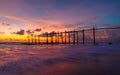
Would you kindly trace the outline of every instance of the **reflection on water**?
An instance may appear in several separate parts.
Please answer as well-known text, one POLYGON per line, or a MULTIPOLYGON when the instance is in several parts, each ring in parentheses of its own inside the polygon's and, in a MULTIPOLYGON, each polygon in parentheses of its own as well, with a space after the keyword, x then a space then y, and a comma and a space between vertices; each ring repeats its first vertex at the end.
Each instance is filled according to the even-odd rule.
POLYGON ((116 46, 93 46, 95 47, 89 46, 76 46, 58 45, 29 45, 31 46, 25 45, 0 45, 0 75, 120 75, 120 71, 119 73, 120 67, 120 47, 115 45, 116 46))

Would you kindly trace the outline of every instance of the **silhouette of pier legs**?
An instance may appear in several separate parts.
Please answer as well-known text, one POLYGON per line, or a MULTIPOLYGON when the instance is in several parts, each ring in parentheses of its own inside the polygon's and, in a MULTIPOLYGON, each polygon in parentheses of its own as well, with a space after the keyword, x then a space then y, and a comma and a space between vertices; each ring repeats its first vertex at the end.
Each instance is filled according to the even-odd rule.
POLYGON ((31 43, 30 38, 30 36, 26 37, 28 38, 28 44, 30 44, 31 43))
POLYGON ((65 37, 64 35, 65 39, 64 43, 66 44, 66 34, 67 34, 65 30, 64 34, 65 32, 65 37))
POLYGON ((96 40, 95 37, 96 39, 95 34, 95 27, 93 27, 93 42, 94 46, 96 44, 96 40))
POLYGON ((75 35, 76 37, 75 33, 75 29, 73 32, 73 44, 75 44, 75 35))
POLYGON ((93 41, 91 43, 95 45, 96 45, 96 39, 97 41, 96 36, 98 35, 95 35, 99 33, 95 31, 98 31, 96 30, 110 29, 120 29, 120 27, 108 28, 96 28, 94 27, 90 29, 86 29, 75 31, 76 30, 70 31, 60 32, 56 33, 56 32, 44 34, 35 35, 33 34, 28 35, 27 38, 28 41, 27 44, 32 44, 30 45, 37 44, 44 44, 42 43, 47 44, 71 44, 75 45, 75 44, 79 45, 80 43, 80 41, 83 41, 81 42, 84 46, 86 40, 89 40, 87 39, 88 38, 90 37, 90 41, 91 40, 93 41), (87 31, 91 31, 93 32, 89 34, 92 34, 92 38, 91 37, 91 35, 87 35, 87 33, 85 36, 85 32, 87 31), (46 40, 42 41, 40 39, 44 40, 41 38, 45 37, 45 39, 46 40), (80 34, 81 33, 82 35, 80 38, 80 34), (88 37, 86 39, 85 38, 86 37, 88 37), (81 38, 82 40, 79 39, 81 38))
POLYGON ((48 40, 48 33, 45 35, 47 35, 46 38, 46 43, 48 44, 49 43, 48 40))
POLYGON ((63 45, 63 32, 61 32, 61 41, 63 45))
POLYGON ((84 29, 82 31, 82 37, 83 35, 82 39, 82 43, 84 46, 85 42, 84 40, 86 39, 84 39, 85 37, 84 38, 85 34, 84 29))
POLYGON ((69 46, 71 44, 70 35, 71 37, 70 32, 68 32, 68 34, 69 38, 68 36, 69 42, 69 46))
POLYGON ((38 44, 40 44, 40 36, 38 34, 38 44))
POLYGON ((76 32, 77 36, 77 44, 79 44, 79 32, 78 31, 76 32))
POLYGON ((57 34, 57 44, 59 44, 59 31, 57 34))

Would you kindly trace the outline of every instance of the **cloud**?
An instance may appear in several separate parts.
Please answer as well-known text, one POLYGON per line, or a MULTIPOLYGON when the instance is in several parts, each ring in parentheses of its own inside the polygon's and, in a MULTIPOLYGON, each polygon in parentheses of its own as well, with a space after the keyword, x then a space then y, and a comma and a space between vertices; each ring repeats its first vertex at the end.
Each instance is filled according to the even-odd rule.
POLYGON ((6 23, 0 23, 0 25, 6 26, 10 26, 10 24, 6 23))
POLYGON ((25 32, 29 35, 35 34, 34 33, 34 31, 32 30, 28 30, 25 32))
MULTIPOLYGON (((97 17, 98 20, 100 17, 101 15, 99 14, 100 16, 98 16, 98 17, 91 12, 92 11, 94 11, 97 15, 97 11, 95 11, 99 9, 91 9, 91 10, 87 8, 85 10, 84 8, 88 6, 83 2, 79 4, 80 5, 82 6, 78 6, 78 5, 79 1, 78 1, 77 5, 73 4, 73 5, 70 5, 71 3, 70 4, 71 0, 68 4, 61 6, 65 8, 61 10, 59 7, 59 5, 56 6, 56 3, 59 4, 59 2, 57 2, 54 3, 53 1, 48 1, 50 0, 43 2, 45 1, 38 1, 30 0, 32 1, 16 0, 18 1, 13 0, 9 4, 8 0, 4 0, 6 1, 2 1, 1 4, 4 6, 6 2, 8 5, 12 5, 10 7, 12 8, 13 6, 16 7, 15 10, 15 16, 12 12, 12 14, 4 14, 4 16, 3 17, 17 21, 18 21, 30 24, 34 24, 49 25, 56 25, 65 23, 67 24, 79 22, 87 22, 89 20, 93 22, 96 22, 97 21, 96 18, 94 18, 92 17, 97 17), (32 11, 32 16, 28 15, 26 15, 31 13, 32 11), (21 8, 26 9, 24 12, 21 8), (29 3, 33 4, 33 5, 32 7, 29 3), (38 9, 41 10, 43 11, 38 11, 38 9), (16 11, 20 11, 21 10, 21 13, 16 11), (36 2, 36 4, 33 3, 36 2), (19 15, 17 14, 20 13, 19 15), (25 14, 20 14, 23 13, 25 14), (68 7, 69 5, 69 9, 68 7), (83 3, 85 4, 82 4, 83 3), (68 9, 65 9, 66 8, 68 9), (38 14, 39 13, 41 14, 38 14)), ((72 4, 73 2, 75 3, 76 1, 72 1, 72 4)), ((93 6, 90 6, 90 8, 93 8, 93 6)), ((64 2, 65 1, 60 1, 60 2, 64 2)))
POLYGON ((48 34, 48 37, 55 36, 56 36, 57 32, 53 31, 49 33, 47 32, 43 33, 42 35, 45 37, 47 37, 48 34))
POLYGON ((48 25, 53 25, 62 24, 62 22, 49 19, 39 18, 32 18, 28 17, 30 18, 16 16, 13 16, 5 14, 0 14, 0 17, 6 18, 12 20, 24 23, 29 24, 35 24, 48 25))
POLYGON ((39 32, 43 29, 39 28, 36 28, 35 31, 37 32, 39 32))
MULTIPOLYGON (((0 20, 2 17, 3 21, 5 19, 6 21, 14 24, 12 28, 13 28, 14 31, 14 27, 19 30, 19 26, 17 25, 23 25, 24 29, 25 27, 27 31, 29 28, 30 30, 31 32, 27 32, 31 34, 32 30, 37 27, 42 29, 41 33, 43 30, 44 32, 49 31, 49 32, 54 31, 63 31, 64 29, 68 30, 69 29, 73 29, 78 26, 83 26, 86 24, 88 27, 90 23, 93 24, 99 24, 96 22, 98 22, 104 18, 105 16, 109 16, 110 13, 114 14, 114 12, 118 12, 120 10, 116 8, 118 4, 116 4, 116 1, 110 2, 112 1, 108 1, 100 0, 101 1, 91 0, 94 2, 92 2, 88 0, 62 0, 58 1, 52 0, 27 0, 10 0, 12 1, 6 0, 2 0, 0 3, 0 20), (72 24, 70 25, 65 25, 67 24, 72 24), (15 10, 10 10, 13 9, 15 10), (83 24, 78 24, 81 23, 83 24), (74 25, 77 24, 79 25, 74 25)), ((21 28, 22 26, 20 28, 21 29, 23 28, 21 28)), ((39 31, 38 29, 37 31, 39 31)))
POLYGON ((16 33, 16 34, 23 35, 24 35, 25 31, 26 30, 21 29, 21 30, 16 33))
POLYGON ((5 32, 0 32, 0 34, 5 34, 5 32))
POLYGON ((25 30, 21 29, 22 30, 15 32, 10 33, 12 34, 23 35, 25 34, 25 30))
MULTIPOLYGON (((66 30, 67 31, 75 29, 80 29, 85 27, 86 25, 83 23, 80 23, 76 24, 65 24, 51 25, 37 25, 39 24, 33 26, 37 26, 35 27, 40 28, 43 30, 40 32, 46 32, 57 31, 55 32, 61 31, 65 31, 66 30)), ((91 27, 91 26, 90 25, 90 27, 91 27)))

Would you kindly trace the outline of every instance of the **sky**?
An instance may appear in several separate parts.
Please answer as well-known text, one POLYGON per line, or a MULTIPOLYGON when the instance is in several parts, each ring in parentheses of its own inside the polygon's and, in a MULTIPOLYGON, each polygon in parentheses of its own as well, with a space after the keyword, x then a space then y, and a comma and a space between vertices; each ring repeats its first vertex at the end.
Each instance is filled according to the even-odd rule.
POLYGON ((27 31, 39 32, 40 33, 55 31, 61 31, 74 29, 78 27, 78 26, 83 27, 99 26, 97 27, 105 26, 109 27, 114 26, 120 26, 120 0, 0 0, 0 40, 9 40, 18 40, 15 38, 25 38, 27 34, 27 31), (12 39, 13 38, 15 39, 12 39))

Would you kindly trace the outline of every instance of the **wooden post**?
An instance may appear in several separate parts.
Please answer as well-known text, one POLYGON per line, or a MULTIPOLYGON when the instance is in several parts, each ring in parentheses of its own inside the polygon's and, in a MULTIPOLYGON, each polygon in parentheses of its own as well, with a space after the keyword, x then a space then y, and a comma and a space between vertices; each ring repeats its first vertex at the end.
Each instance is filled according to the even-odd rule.
POLYGON ((68 32, 69 40, 69 46, 71 44, 70 37, 70 32, 68 32))
POLYGON ((83 32, 83 46, 85 43, 84 41, 85 41, 84 37, 85 39, 84 34, 84 28, 82 32, 83 32))
POLYGON ((79 32, 77 30, 77 44, 79 44, 79 32))
POLYGON ((37 40, 36 35, 34 36, 35 40, 35 44, 37 44, 37 40))
POLYGON ((59 31, 58 33, 58 45, 59 43, 59 31))
POLYGON ((47 35, 46 38, 47 39, 46 42, 48 45, 48 33, 45 35, 47 35))
POLYGON ((62 43, 63 45, 63 32, 61 32, 62 43))
POLYGON ((66 43, 66 30, 65 32, 65 45, 66 43))
POLYGON ((73 34, 73 44, 75 44, 75 33, 76 31, 74 29, 73 34))
POLYGON ((38 35, 38 44, 40 44, 40 35, 38 35))
POLYGON ((51 32, 51 44, 53 44, 53 34, 51 32))
POLYGON ((36 41, 38 45, 38 36, 36 34, 36 41))
POLYGON ((28 34, 28 44, 30 44, 30 38, 28 34))
POLYGON ((58 35, 59 34, 55 33, 55 41, 56 45, 58 41, 58 35))
POLYGON ((34 43, 33 38, 33 34, 31 35, 32 45, 34 43))
POLYGON ((95 27, 93 27, 93 42, 94 46, 96 43, 95 32, 95 27))

